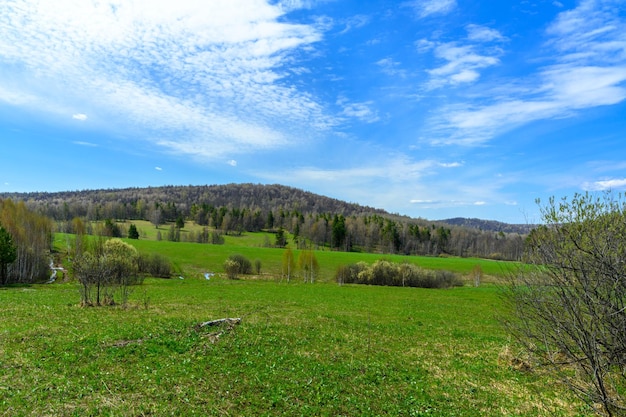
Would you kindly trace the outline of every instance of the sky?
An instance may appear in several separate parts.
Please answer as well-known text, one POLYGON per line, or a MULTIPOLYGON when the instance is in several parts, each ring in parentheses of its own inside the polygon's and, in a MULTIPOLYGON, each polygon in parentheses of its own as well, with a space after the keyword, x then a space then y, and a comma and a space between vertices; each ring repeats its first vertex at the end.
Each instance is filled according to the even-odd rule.
POLYGON ((626 0, 515 0, 501 1, 467 0, 81 0, 0 0, 0 192, 59 191, 153 186, 243 183, 280 184, 417 218, 434 220, 456 217, 474 217, 513 223, 540 222, 538 199, 571 197, 578 192, 626 191, 626 0))

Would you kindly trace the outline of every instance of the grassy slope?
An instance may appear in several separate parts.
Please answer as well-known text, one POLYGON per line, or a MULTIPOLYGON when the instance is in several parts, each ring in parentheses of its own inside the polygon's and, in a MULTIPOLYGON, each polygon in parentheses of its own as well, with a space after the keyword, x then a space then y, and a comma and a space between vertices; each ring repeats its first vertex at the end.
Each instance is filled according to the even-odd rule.
POLYGON ((134 292, 134 309, 77 307, 78 291, 72 283, 0 289, 0 356, 2 360, 0 408, 7 415, 328 415, 543 416, 578 416, 576 403, 547 380, 534 373, 516 371, 500 358, 509 343, 497 320, 498 300, 494 286, 445 290, 273 283, 265 281, 149 280, 134 292), (224 317, 243 317, 242 323, 214 343, 208 335, 212 330, 194 331, 197 322, 224 317))
MULTIPOLYGON (((185 280, 148 280, 133 291, 131 308, 78 308, 78 288, 71 283, 0 289, 0 415, 315 415, 376 416, 380 415, 433 416, 584 416, 579 404, 552 381, 536 372, 521 372, 510 367, 506 355, 509 342, 498 321, 500 305, 496 286, 469 287, 441 290, 355 286, 338 286, 332 283, 304 284, 257 280, 228 281, 217 277, 207 281, 200 277, 203 270, 218 270, 229 252, 239 252, 253 259, 260 258, 268 271, 280 262, 283 251, 246 245, 243 237, 238 245, 207 245, 144 241, 133 242, 143 250, 164 252, 188 273, 185 280), (208 330, 194 330, 196 323, 224 317, 242 317, 242 323, 215 341, 208 330)), ((328 272, 339 262, 378 259, 375 255, 318 252, 321 266, 328 272)), ((458 269, 472 268, 476 260, 464 264, 455 259, 458 269)), ((432 259, 414 258, 420 264, 432 259)), ((61 246, 66 238, 59 236, 61 246)))
MULTIPOLYGON (((245 233, 241 236, 224 235, 225 245, 200 244, 181 242, 156 241, 156 234, 159 230, 165 240, 170 226, 164 225, 157 229, 147 221, 134 221, 142 237, 138 240, 126 240, 144 252, 162 252, 173 260, 177 267, 177 271, 184 275, 201 276, 205 272, 223 272, 223 263, 230 254, 239 253, 245 256, 253 262, 258 258, 262 263, 262 276, 275 277, 280 275, 284 250, 265 247, 266 242, 274 243, 275 235, 268 233, 245 233)), ((517 263, 495 261, 475 258, 437 257, 392 255, 368 253, 351 253, 324 250, 315 252, 320 268, 320 281, 332 281, 338 266, 362 261, 372 263, 382 258, 398 262, 411 262, 428 269, 444 269, 464 275, 468 275, 476 265, 480 265, 487 279, 500 276, 510 270, 517 263)), ((188 221, 181 234, 201 231, 202 227, 188 221)), ((64 248, 71 237, 59 234, 57 238, 57 246, 64 248)), ((293 250, 296 261, 300 251, 293 250)), ((128 226, 131 222, 124 224, 128 226)))

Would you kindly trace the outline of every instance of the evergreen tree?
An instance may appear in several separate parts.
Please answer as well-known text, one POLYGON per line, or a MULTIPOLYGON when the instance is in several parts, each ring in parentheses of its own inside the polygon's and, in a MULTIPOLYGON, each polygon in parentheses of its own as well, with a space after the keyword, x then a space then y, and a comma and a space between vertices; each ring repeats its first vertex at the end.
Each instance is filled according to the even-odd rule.
POLYGON ((17 252, 16 247, 11 236, 6 229, 0 226, 0 285, 6 285, 8 281, 8 265, 15 261, 17 257, 17 252))
POLYGON ((131 239, 139 239, 139 233, 136 226, 133 224, 131 224, 129 228, 128 234, 128 238, 131 239))
POLYGON ((286 246, 287 241, 284 230, 281 228, 277 231, 276 236, 276 243, 275 243, 277 247, 282 248, 286 246))
POLYGON ((347 231, 345 223, 345 217, 342 215, 335 215, 333 220, 332 229, 332 246, 335 248, 340 249, 345 241, 347 231))
POLYGON ((182 216, 178 216, 176 220, 176 227, 179 229, 183 229, 185 225, 184 219, 182 216))

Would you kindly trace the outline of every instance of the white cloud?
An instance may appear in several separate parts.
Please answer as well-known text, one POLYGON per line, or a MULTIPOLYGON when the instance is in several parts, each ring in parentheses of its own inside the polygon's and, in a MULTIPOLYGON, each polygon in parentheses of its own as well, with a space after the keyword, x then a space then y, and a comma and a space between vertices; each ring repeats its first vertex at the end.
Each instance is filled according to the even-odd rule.
POLYGON ((445 65, 426 71, 431 77, 427 87, 431 89, 439 88, 448 85, 456 85, 474 82, 481 76, 477 70, 496 65, 500 62, 497 57, 477 52, 476 47, 471 45, 460 45, 455 42, 441 43, 434 47, 434 57, 447 61, 445 65))
POLYGON ((237 161, 235 160, 230 160, 226 163, 229 165, 233 167, 236 167, 237 165, 237 161))
POLYGON ((601 180, 593 182, 589 182, 582 184, 582 189, 589 191, 594 191, 617 190, 621 190, 626 189, 626 179, 608 179, 604 180, 601 180))
MULTIPOLYGON (((554 52, 550 63, 538 69, 536 73, 525 79, 512 82, 510 86, 500 85, 495 88, 484 87, 486 94, 474 103, 470 101, 441 108, 438 116, 431 120, 431 142, 437 144, 457 144, 474 145, 481 144, 506 131, 530 122, 544 119, 570 117, 582 109, 620 103, 626 99, 626 24, 610 9, 618 3, 614 1, 597 2, 586 0, 573 10, 562 12, 547 31, 548 39, 544 46, 554 52)), ((430 84, 437 86, 453 83, 453 77, 463 77, 462 72, 489 65, 493 62, 472 56, 470 49, 456 51, 453 45, 451 53, 442 54, 439 49, 446 44, 435 47, 435 52, 449 60, 448 64, 432 71, 441 78, 434 77, 430 84)), ((476 77, 470 73, 464 78, 476 82, 476 77)))
POLYGON ((376 62, 376 65, 386 74, 390 76, 395 77, 405 78, 407 75, 406 70, 401 68, 401 63, 396 61, 391 58, 384 58, 376 62))
POLYGON ((345 21, 345 28, 339 34, 344 34, 356 29, 366 26, 371 20, 370 16, 362 15, 355 15, 345 21))
MULTIPOLYGON (((289 145, 290 138, 312 138, 334 126, 338 121, 328 116, 316 98, 299 90, 286 80, 285 64, 293 64, 298 52, 321 40, 325 23, 321 19, 309 25, 287 23, 282 18, 286 12, 308 6, 304 1, 287 1, 272 5, 264 0, 214 0, 209 5, 201 0, 182 0, 178 2, 141 0, 88 2, 61 0, 50 3, 31 0, 17 0, 4 6, 0 20, 0 100, 42 112, 57 112, 61 109, 81 107, 95 109, 102 121, 121 130, 137 129, 149 132, 145 138, 171 150, 207 158, 217 158, 227 153, 289 145), (7 65, 11 66, 11 77, 1 76, 7 65)), ((87 115, 73 114, 75 120, 85 120, 87 115)))
POLYGON ((479 42, 503 41, 507 39, 499 31, 487 27, 474 24, 470 24, 465 27, 468 33, 468 40, 479 42))
POLYGON ((414 9, 419 18, 424 18, 432 15, 447 14, 456 8, 457 5, 456 0, 416 0, 405 4, 414 9))
POLYGON ((160 167, 158 166, 154 168, 156 169, 154 170, 158 171, 162 171, 164 170, 160 167))
POLYGON ((344 97, 340 97, 335 104, 339 105, 342 109, 342 114, 350 118, 354 118, 366 123, 373 123, 379 121, 380 119, 376 111, 371 108, 374 104, 373 101, 360 102, 356 103, 354 102, 350 102, 344 97))
POLYGON ((450 163, 439 163, 438 165, 445 168, 455 168, 460 167, 464 165, 462 162, 454 162, 450 163))
POLYGON ((84 114, 80 113, 72 115, 74 116, 71 117, 76 120, 83 121, 87 120, 88 116, 84 114))
POLYGON ((82 141, 74 141, 73 143, 76 145, 90 147, 98 147, 99 145, 90 142, 82 141))

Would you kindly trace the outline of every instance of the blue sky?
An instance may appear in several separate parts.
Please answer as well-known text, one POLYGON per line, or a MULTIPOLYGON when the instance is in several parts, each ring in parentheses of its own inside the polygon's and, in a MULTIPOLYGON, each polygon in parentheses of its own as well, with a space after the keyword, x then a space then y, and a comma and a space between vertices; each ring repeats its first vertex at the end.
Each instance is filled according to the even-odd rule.
POLYGON ((419 0, 406 1, 308 0, 57 0, 53 1, 5 0, 0 3, 0 192, 54 191, 143 186, 220 184, 233 182, 278 183, 414 217, 437 219, 462 216, 522 223, 538 221, 536 198, 571 196, 578 191, 626 190, 626 2, 617 0, 537 1, 419 0))

